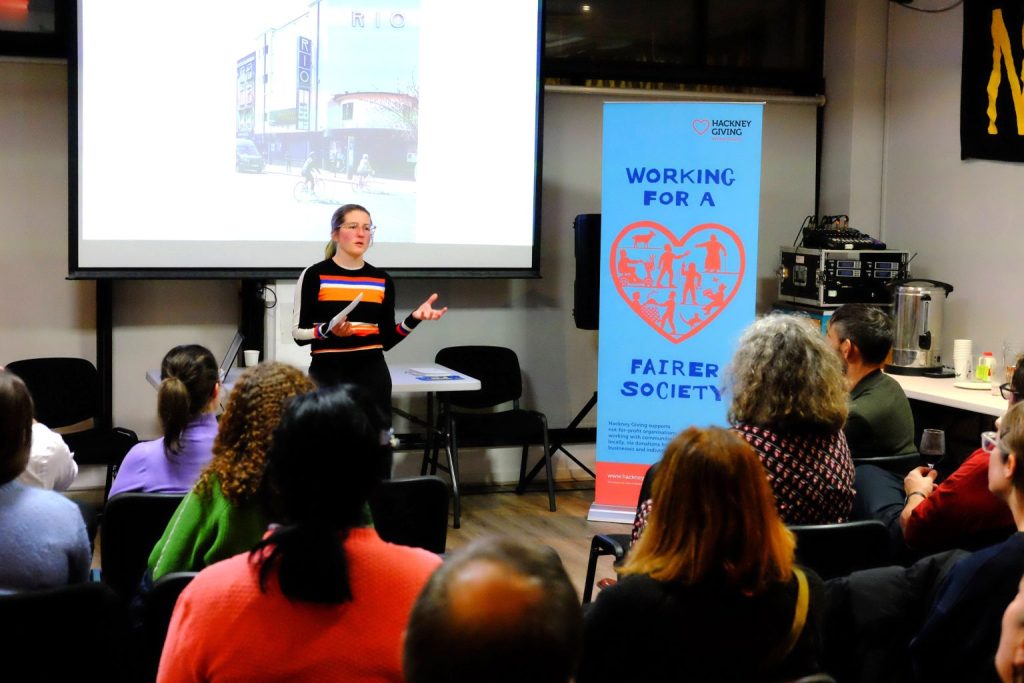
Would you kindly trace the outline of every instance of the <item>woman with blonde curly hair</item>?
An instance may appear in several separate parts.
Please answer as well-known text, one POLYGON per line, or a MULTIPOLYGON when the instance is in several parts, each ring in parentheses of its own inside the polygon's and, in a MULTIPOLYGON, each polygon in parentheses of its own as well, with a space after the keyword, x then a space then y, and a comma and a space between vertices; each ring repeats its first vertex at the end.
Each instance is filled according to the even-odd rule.
POLYGON ((622 681, 716 681, 783 680, 819 671, 820 627, 824 603, 824 586, 814 572, 794 566, 795 538, 779 518, 772 492, 754 450, 731 430, 714 427, 700 429, 691 426, 669 443, 653 481, 653 506, 645 533, 629 553, 617 583, 603 590, 585 616, 584 653, 578 677, 579 683, 622 681), (607 657, 610 651, 630 652, 628 657, 607 657))
POLYGON ((220 420, 211 461, 200 476, 194 488, 182 501, 149 558, 150 579, 155 580, 168 573, 178 571, 198 571, 212 563, 251 549, 263 537, 269 522, 258 495, 263 478, 268 450, 285 406, 291 399, 314 389, 313 382, 301 370, 282 363, 264 363, 246 371, 236 383, 220 420))
POLYGON ((733 427, 757 452, 771 484, 782 520, 788 524, 820 524, 846 521, 852 508, 854 469, 848 446, 842 429, 847 418, 847 389, 840 360, 820 334, 801 319, 791 315, 770 315, 756 321, 743 332, 728 373, 733 399, 727 415, 733 427))

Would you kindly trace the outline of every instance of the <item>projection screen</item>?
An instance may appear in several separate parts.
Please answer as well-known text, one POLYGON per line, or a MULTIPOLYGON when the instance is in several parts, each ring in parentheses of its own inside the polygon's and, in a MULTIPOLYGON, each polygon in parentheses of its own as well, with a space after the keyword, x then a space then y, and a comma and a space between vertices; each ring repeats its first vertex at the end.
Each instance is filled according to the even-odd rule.
POLYGON ((536 275, 539 258, 541 0, 520 0, 484 8, 468 0, 227 0, 160 3, 149 0, 78 1, 76 47, 71 60, 69 271, 72 277, 291 277, 323 255, 332 212, 343 203, 367 206, 378 229, 368 260, 389 270, 427 276, 536 275))

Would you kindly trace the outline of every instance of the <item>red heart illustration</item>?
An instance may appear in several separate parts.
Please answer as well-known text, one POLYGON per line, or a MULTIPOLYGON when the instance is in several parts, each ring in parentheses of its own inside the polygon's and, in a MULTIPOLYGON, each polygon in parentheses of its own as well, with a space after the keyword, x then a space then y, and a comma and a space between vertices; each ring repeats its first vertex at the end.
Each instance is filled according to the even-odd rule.
POLYGON ((652 221, 639 221, 625 227, 614 240, 609 256, 611 276, 620 295, 637 315, 671 342, 678 343, 698 333, 713 321, 730 303, 739 289, 745 273, 745 252, 742 242, 733 230, 721 224, 709 223, 694 226, 680 239, 660 224, 652 221), (704 260, 699 269, 700 259, 695 256, 686 260, 696 250, 703 250, 704 260), (643 268, 643 278, 637 268, 643 268))
POLYGON ((693 130, 700 135, 704 135, 707 131, 710 125, 710 121, 706 119, 693 119, 692 124, 693 130))

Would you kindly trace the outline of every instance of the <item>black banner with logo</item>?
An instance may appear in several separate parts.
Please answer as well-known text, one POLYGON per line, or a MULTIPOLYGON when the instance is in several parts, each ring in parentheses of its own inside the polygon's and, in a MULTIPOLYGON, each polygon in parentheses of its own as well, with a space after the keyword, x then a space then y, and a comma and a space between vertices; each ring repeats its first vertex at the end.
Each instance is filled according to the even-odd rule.
POLYGON ((1017 0, 966 0, 964 7, 963 48, 961 95, 961 158, 1024 161, 1024 52, 1024 4, 1017 0))

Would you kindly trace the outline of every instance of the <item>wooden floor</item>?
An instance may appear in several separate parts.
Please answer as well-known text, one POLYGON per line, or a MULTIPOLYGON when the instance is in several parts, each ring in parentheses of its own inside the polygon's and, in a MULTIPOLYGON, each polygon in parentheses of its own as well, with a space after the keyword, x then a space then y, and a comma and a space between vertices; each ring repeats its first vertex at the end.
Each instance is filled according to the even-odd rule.
MULTIPOLYGON (((630 525, 586 521, 586 516, 594 497, 594 490, 562 490, 557 492, 557 512, 549 512, 546 492, 530 492, 520 495, 510 492, 463 495, 461 529, 449 528, 447 547, 452 552, 478 538, 490 535, 503 535, 530 543, 547 544, 557 551, 578 592, 582 593, 591 540, 598 533, 629 533, 630 525)), ((597 578, 614 577, 611 557, 604 557, 599 560, 597 578)))

